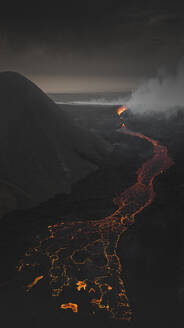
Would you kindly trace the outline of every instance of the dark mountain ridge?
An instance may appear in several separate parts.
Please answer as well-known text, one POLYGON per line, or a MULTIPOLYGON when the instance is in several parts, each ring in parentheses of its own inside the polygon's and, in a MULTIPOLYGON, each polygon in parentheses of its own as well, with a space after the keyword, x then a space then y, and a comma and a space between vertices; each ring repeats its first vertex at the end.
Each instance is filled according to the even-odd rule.
POLYGON ((1 154, 0 169, 0 180, 3 190, 4 186, 11 185, 9 199, 16 198, 17 202, 16 207, 21 207, 32 206, 44 201, 58 193, 66 193, 70 192, 71 186, 74 182, 79 180, 97 168, 105 157, 107 157, 111 148, 108 144, 91 132, 87 131, 76 126, 72 119, 60 108, 43 92, 33 83, 23 76, 14 72, 1 72, 0 77, 0 150, 1 154))

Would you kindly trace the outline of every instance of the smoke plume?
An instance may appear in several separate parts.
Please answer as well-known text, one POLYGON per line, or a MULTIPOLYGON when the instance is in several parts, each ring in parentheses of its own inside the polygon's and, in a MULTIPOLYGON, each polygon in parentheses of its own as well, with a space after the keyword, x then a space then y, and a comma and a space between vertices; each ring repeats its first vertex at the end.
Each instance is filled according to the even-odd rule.
POLYGON ((184 65, 183 63, 178 66, 176 73, 172 75, 170 74, 158 74, 158 76, 150 79, 142 83, 132 94, 128 102, 127 101, 127 106, 134 111, 139 112, 169 111, 173 109, 178 108, 184 107, 184 65))

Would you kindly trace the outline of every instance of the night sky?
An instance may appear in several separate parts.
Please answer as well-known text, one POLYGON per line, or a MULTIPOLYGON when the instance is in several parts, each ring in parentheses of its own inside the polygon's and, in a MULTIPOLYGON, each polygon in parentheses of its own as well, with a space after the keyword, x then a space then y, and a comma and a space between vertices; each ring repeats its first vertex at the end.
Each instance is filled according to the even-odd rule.
POLYGON ((0 71, 11 70, 20 72, 33 80, 44 90, 50 92, 111 91, 121 91, 134 88, 142 79, 155 75, 160 71, 174 71, 184 56, 184 3, 180 1, 156 1, 131 0, 127 1, 119 0, 84 0, 75 1, 60 1, 59 5, 52 2, 32 5, 27 2, 22 5, 7 3, 6 7, 1 6, 0 17, 0 71))

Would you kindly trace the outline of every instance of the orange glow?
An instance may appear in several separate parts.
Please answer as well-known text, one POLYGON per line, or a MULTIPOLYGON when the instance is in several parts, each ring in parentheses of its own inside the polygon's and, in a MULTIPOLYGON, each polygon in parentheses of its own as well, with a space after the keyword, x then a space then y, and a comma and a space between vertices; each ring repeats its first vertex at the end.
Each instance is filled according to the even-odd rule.
POLYGON ((27 285, 27 290, 29 290, 37 284, 40 280, 44 278, 44 276, 43 275, 36 277, 33 281, 33 282, 27 285))
POLYGON ((82 289, 86 290, 87 284, 83 281, 79 281, 75 284, 77 285, 77 290, 80 291, 82 289))
POLYGON ((17 270, 19 273, 22 269, 24 265, 22 264, 24 263, 20 263, 17 268, 17 270))
POLYGON ((67 304, 62 304, 60 307, 60 308, 65 309, 70 309, 74 312, 77 313, 78 311, 78 305, 73 303, 65 303, 67 304))
POLYGON ((95 293, 94 287, 93 289, 92 287, 89 291, 90 294, 92 292, 95 293))
MULTIPOLYGON (((117 113, 119 116, 128 109, 127 108, 124 104, 123 106, 122 106, 117 109, 117 113)), ((122 128, 125 128, 126 126, 124 122, 122 124, 122 128)))
POLYGON ((112 286, 108 285, 107 289, 108 287, 108 290, 112 290, 112 286))
POLYGON ((123 106, 122 106, 117 109, 117 113, 119 116, 128 109, 127 108, 124 104, 123 106))

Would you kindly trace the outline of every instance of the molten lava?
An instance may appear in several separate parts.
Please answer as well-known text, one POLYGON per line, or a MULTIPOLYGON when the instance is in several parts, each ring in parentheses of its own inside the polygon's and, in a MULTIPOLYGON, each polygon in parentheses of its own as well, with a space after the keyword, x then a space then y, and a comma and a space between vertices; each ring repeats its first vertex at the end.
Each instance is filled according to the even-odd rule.
POLYGON ((40 280, 44 278, 45 277, 41 275, 41 276, 36 277, 33 281, 33 282, 27 285, 27 291, 28 291, 37 284, 40 280))
POLYGON ((86 290, 87 284, 83 281, 79 281, 75 284, 77 285, 77 290, 80 291, 82 289, 86 290))
POLYGON ((74 312, 77 313, 78 311, 78 305, 73 303, 68 303, 66 304, 62 304, 60 307, 60 308, 65 309, 70 309, 74 312))
MULTIPOLYGON (((49 281, 53 296, 57 296, 59 300, 62 299, 62 294, 65 288, 71 288, 74 293, 78 293, 82 289, 86 292, 90 301, 92 314, 98 309, 109 312, 113 318, 127 320, 132 319, 132 311, 130 307, 126 291, 125 285, 122 278, 122 267, 118 256, 116 252, 119 239, 130 226, 135 223, 135 216, 139 213, 153 201, 154 197, 154 193, 153 182, 154 178, 173 165, 173 161, 168 155, 166 147, 161 145, 156 141, 140 133, 129 130, 123 122, 121 133, 140 138, 150 142, 153 146, 153 157, 147 160, 137 172, 137 180, 135 184, 124 191, 114 201, 118 208, 112 215, 100 220, 63 222, 48 226, 48 230, 45 236, 32 248, 27 251, 24 258, 19 263, 17 271, 26 275, 26 269, 30 274, 30 266, 35 274, 39 271, 42 275, 37 276, 32 283, 27 283, 27 290, 30 290, 44 275, 49 281), (49 268, 41 263, 47 258, 49 264, 49 268)), ((78 312, 78 305, 70 302, 60 306, 61 309, 70 309, 74 312, 78 312)), ((117 112, 120 115, 127 110, 126 106, 121 106, 117 112)))

